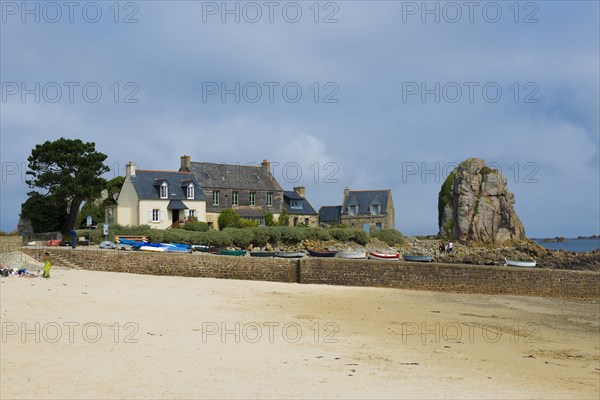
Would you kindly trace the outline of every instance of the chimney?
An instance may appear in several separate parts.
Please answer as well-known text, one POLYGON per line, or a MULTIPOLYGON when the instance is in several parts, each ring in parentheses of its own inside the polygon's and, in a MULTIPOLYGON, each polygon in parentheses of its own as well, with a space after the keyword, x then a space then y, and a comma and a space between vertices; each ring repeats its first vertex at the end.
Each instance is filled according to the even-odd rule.
POLYGON ((129 161, 126 165, 126 176, 135 176, 136 171, 135 168, 135 164, 131 161, 129 161))
POLYGON ((306 197, 305 195, 305 191, 306 191, 304 186, 300 186, 298 187, 294 187, 293 190, 299 195, 304 198, 306 197))
POLYGON ((342 203, 343 205, 345 202, 347 197, 348 197, 350 190, 348 187, 345 187, 344 191, 344 195, 342 203))
POLYGON ((182 157, 181 155, 181 162, 180 171, 183 172, 190 172, 191 170, 191 157, 187 155, 183 155, 182 157))
POLYGON ((264 159, 261 164, 261 166, 266 172, 270 172, 270 162, 269 162, 265 159, 264 159))

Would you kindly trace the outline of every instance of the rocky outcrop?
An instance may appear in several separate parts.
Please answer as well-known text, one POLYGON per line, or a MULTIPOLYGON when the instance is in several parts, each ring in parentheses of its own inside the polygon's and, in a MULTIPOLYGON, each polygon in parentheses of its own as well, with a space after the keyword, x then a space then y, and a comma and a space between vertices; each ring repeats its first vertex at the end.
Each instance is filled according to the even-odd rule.
POLYGON ((506 178, 499 171, 489 168, 483 160, 475 158, 469 158, 461 163, 448 177, 444 183, 440 192, 438 205, 440 236, 451 237, 454 241, 499 244, 519 242, 526 239, 524 228, 514 209, 514 195, 508 191, 506 178))

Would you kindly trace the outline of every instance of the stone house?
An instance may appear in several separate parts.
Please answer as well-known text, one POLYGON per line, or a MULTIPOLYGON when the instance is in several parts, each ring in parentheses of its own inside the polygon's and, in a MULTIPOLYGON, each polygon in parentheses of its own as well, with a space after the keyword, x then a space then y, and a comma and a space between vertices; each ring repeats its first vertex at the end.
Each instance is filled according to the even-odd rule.
POLYGON ((276 219, 280 214, 284 203, 284 191, 271 173, 269 161, 265 160, 258 166, 251 166, 235 164, 226 164, 202 162, 192 162, 190 156, 184 155, 181 160, 180 172, 192 173, 199 183, 206 198, 206 221, 213 229, 218 229, 218 216, 224 209, 234 209, 243 218, 254 219, 258 220, 260 225, 264 225, 264 215, 271 212, 276 219))
POLYGON ((341 212, 342 206, 322 206, 319 210, 318 214, 319 224, 325 227, 330 227, 342 224, 341 223, 341 212))
POLYGON ((395 226, 395 214, 391 189, 383 190, 351 190, 347 188, 344 191, 343 201, 341 206, 333 206, 321 207, 320 212, 320 223, 325 224, 334 225, 335 218, 338 217, 338 223, 343 224, 349 227, 362 228, 366 231, 373 229, 393 229, 395 226))
POLYGON ((136 170, 135 164, 129 162, 126 167, 126 176, 117 200, 117 204, 106 208, 105 215, 105 221, 110 224, 118 224, 128 226, 147 224, 153 228, 164 229, 169 227, 180 220, 195 216, 200 221, 206 221, 206 203, 204 194, 198 181, 193 173, 173 171, 136 170))
POLYGON ((307 226, 315 227, 318 226, 318 214, 314 208, 305 196, 305 187, 299 186, 301 187, 294 187, 292 191, 284 191, 284 209, 289 213, 288 222, 288 226, 296 226, 300 224, 307 226))

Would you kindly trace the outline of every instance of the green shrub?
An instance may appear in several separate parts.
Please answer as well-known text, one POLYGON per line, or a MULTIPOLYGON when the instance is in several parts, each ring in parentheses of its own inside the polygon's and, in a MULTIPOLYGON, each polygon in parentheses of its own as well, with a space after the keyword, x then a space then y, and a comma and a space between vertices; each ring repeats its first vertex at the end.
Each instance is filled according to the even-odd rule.
POLYGON ((221 247, 225 247, 233 245, 232 237, 221 231, 210 230, 205 232, 206 238, 206 244, 212 246, 221 247))
POLYGON ((235 210, 231 209, 226 209, 221 212, 218 219, 219 230, 223 230, 226 228, 241 228, 241 219, 239 215, 235 210))
POLYGON ((385 229, 381 230, 377 230, 371 231, 371 237, 376 238, 384 242, 390 246, 400 245, 404 242, 403 235, 398 231, 394 229, 385 229))
POLYGON ((329 232, 334 239, 339 241, 342 242, 347 242, 351 240, 354 236, 354 231, 350 229, 334 228, 329 230, 329 232))
POLYGON ((231 240, 233 245, 242 248, 246 248, 252 242, 253 236, 252 231, 249 229, 227 228, 222 231, 222 233, 228 236, 231 240))
POLYGON ((202 222, 195 220, 191 220, 187 222, 184 224, 183 229, 190 231, 205 232, 209 230, 210 228, 208 224, 204 222, 202 222))
POLYGON ((307 238, 312 240, 327 241, 333 240, 333 238, 327 229, 321 228, 305 228, 306 231, 308 236, 307 238))
POLYGON ((281 241, 286 244, 295 244, 299 243, 303 240, 307 239, 309 237, 309 233, 307 229, 295 227, 279 227, 278 229, 281 235, 281 241))
POLYGON ((280 242, 281 240, 281 233, 277 227, 263 227, 265 228, 260 228, 267 231, 269 236, 268 241, 269 243, 276 244, 280 242))
POLYGON ((272 213, 268 212, 266 213, 265 214, 265 225, 268 226, 275 226, 276 224, 276 222, 272 213))
POLYGON ((451 201, 453 188, 456 175, 456 171, 452 171, 448 176, 444 182, 438 195, 438 227, 441 228, 441 223, 442 219, 443 211, 446 205, 451 201))
POLYGON ((255 219, 250 219, 242 218, 240 221, 240 226, 241 228, 245 228, 258 227, 259 225, 259 221, 255 219))
POLYGON ((149 241, 155 243, 162 243, 166 241, 165 236, 165 231, 157 229, 153 229, 145 236, 147 236, 149 241))
POLYGON ((368 243, 370 239, 370 235, 366 232, 364 230, 356 229, 353 234, 352 240, 356 243, 364 246, 368 243))
POLYGON ((251 228, 250 233, 251 231, 252 237, 252 244, 255 246, 262 247, 266 245, 269 241, 270 239, 270 235, 269 228, 261 227, 257 227, 259 228, 251 228))

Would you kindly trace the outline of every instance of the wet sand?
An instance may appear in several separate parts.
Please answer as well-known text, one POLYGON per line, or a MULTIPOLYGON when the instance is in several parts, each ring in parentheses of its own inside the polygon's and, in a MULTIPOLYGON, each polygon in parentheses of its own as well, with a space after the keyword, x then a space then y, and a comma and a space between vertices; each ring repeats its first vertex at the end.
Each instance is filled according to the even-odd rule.
POLYGON ((0 397, 29 399, 158 398, 424 398, 597 399, 600 395, 600 304, 527 297, 454 294, 388 289, 326 286, 123 274, 53 268, 51 279, 2 278, 0 288, 2 335, 1 352, 0 397))

